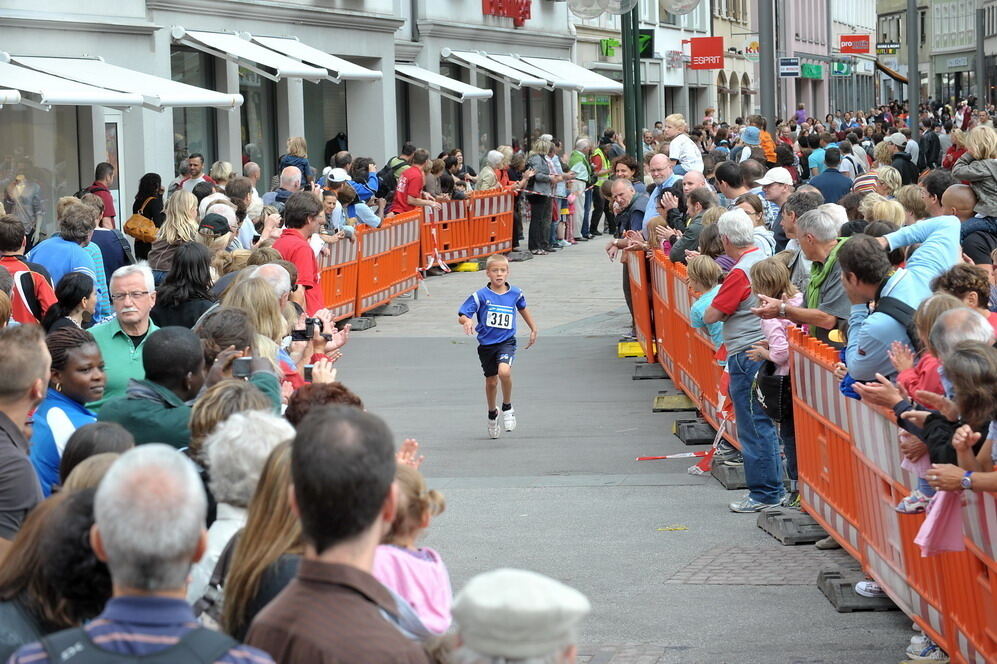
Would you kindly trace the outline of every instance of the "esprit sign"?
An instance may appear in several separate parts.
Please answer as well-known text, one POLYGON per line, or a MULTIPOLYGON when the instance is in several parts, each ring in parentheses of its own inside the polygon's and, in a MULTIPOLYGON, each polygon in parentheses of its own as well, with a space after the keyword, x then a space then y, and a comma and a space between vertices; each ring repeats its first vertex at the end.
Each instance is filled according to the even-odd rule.
POLYGON ((522 27, 526 21, 531 18, 531 10, 532 0, 482 0, 482 13, 485 15, 498 16, 512 19, 515 27, 522 27))
POLYGON ((839 42, 839 49, 841 53, 858 54, 870 53, 871 39, 869 35, 841 35, 839 42))
POLYGON ((724 65, 724 44, 723 37, 701 37, 688 40, 691 46, 691 58, 689 68, 695 70, 722 69, 724 65))

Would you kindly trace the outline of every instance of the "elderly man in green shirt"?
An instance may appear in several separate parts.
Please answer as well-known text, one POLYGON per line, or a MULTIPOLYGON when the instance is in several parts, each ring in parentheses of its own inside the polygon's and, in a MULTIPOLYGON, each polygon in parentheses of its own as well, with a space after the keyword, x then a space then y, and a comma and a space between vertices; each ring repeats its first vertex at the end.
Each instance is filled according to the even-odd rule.
POLYGON ((156 295, 154 280, 150 268, 144 264, 122 266, 116 270, 111 277, 109 291, 116 317, 90 329, 101 351, 106 367, 106 384, 103 399, 87 405, 92 410, 97 411, 111 398, 123 395, 131 379, 142 380, 145 376, 142 360, 142 348, 149 334, 159 328, 150 320, 150 312, 155 303, 156 295))

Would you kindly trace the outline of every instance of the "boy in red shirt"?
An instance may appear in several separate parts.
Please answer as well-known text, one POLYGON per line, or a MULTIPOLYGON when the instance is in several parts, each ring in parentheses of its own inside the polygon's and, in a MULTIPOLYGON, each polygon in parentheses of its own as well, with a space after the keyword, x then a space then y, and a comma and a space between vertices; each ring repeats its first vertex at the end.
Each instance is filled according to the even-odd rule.
POLYGON ((294 264, 298 272, 297 285, 305 288, 305 308, 308 315, 312 316, 323 307, 323 300, 319 285, 319 269, 315 253, 309 243, 309 238, 318 231, 325 219, 323 203, 311 192, 298 192, 289 196, 284 209, 284 230, 272 247, 280 253, 282 258, 294 264))
POLYGON ((400 176, 391 209, 395 213, 404 213, 419 207, 430 207, 439 208, 440 206, 432 195, 424 191, 425 173, 429 168, 429 154, 427 150, 421 148, 416 150, 412 157, 411 166, 404 171, 400 176))

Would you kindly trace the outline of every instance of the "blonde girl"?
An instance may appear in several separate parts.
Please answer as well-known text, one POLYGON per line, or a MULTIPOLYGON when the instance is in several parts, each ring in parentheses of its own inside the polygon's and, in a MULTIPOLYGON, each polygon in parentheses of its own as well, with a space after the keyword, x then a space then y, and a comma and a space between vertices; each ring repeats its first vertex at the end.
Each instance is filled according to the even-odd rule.
POLYGON ((979 215, 987 217, 997 217, 997 132, 986 126, 980 125, 970 130, 964 137, 963 141, 966 151, 956 162, 952 169, 952 176, 958 181, 968 182, 976 195, 977 203, 974 209, 979 215))
POLYGON ((197 199, 192 193, 185 190, 177 190, 168 198, 165 209, 165 221, 158 231, 157 238, 153 244, 148 257, 149 266, 153 271, 155 282, 158 286, 172 266, 175 250, 181 244, 198 241, 197 199))
POLYGON ((690 289, 699 295, 690 307, 690 320, 693 327, 706 329, 713 343, 718 350, 723 343, 723 323, 719 321, 711 324, 706 324, 704 318, 705 311, 711 306, 714 298, 718 292, 723 279, 723 271, 714 259, 705 255, 699 255, 689 259, 687 265, 688 284, 690 289))
MULTIPOLYGON (((397 512, 390 530, 375 553, 373 576, 396 595, 404 599, 422 624, 421 636, 439 635, 448 631, 451 621, 452 590, 448 572, 439 554, 434 549, 417 547, 418 538, 429 526, 433 518, 445 510, 444 496, 435 490, 428 490, 421 472, 408 465, 398 465, 394 481, 399 490, 397 512)), ((405 607, 400 607, 401 613, 406 614, 405 607)))

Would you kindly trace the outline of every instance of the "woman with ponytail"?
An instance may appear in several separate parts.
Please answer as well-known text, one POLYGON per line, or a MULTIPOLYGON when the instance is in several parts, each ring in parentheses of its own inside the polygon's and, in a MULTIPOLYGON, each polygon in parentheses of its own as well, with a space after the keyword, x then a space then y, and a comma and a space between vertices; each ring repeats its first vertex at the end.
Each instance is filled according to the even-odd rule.
POLYGON ((47 334, 63 328, 72 328, 81 329, 92 320, 98 300, 93 278, 86 274, 78 272, 71 272, 64 275, 57 284, 55 291, 57 302, 49 308, 42 320, 42 325, 47 334))

